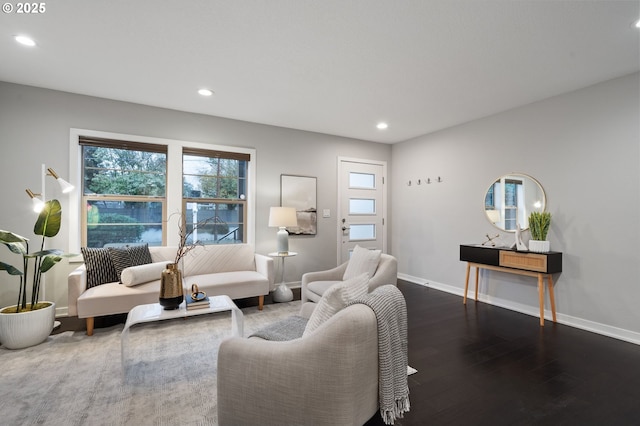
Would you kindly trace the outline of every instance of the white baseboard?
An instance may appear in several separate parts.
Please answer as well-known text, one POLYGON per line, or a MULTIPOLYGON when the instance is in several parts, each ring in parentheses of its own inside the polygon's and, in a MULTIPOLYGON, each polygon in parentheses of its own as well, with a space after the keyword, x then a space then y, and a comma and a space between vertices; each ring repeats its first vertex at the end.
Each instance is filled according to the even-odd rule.
MULTIPOLYGON (((557 322, 566 325, 628 342, 635 344, 640 345, 640 333, 568 315, 556 312, 557 322)), ((535 306, 526 305, 507 300, 489 296, 485 294, 479 294, 479 301, 535 317, 539 317, 539 308, 535 306)), ((450 285, 436 282, 402 273, 398 273, 398 278, 409 282, 464 297, 464 289, 450 285)), ((545 308, 545 318, 548 319, 552 317, 551 312, 545 308)), ((474 291, 468 292, 468 298, 474 299, 474 291)))

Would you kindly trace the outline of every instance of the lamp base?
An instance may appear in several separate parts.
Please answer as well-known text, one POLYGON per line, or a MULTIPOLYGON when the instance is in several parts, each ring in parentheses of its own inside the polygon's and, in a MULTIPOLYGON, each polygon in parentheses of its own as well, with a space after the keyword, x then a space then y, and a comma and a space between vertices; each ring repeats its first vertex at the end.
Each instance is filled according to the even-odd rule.
POLYGON ((279 254, 287 254, 289 250, 288 237, 288 232, 287 232, 285 227, 280 227, 278 232, 277 233, 277 250, 279 254))

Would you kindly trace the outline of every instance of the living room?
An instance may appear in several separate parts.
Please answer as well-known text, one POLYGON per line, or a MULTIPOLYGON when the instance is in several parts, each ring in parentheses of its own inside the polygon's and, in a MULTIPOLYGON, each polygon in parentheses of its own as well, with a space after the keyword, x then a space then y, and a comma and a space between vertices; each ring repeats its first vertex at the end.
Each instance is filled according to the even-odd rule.
MULTIPOLYGON (((0 74, 0 132, 4 154, 0 160, 3 183, 0 194, 5 201, 0 212, 1 227, 30 237, 35 218, 24 190, 41 188, 40 164, 52 167, 67 178, 75 166, 70 151, 72 128, 111 134, 254 149, 256 154, 254 241, 256 252, 265 254, 275 250, 275 229, 268 227, 269 208, 280 203, 280 179, 282 174, 317 177, 317 211, 329 210, 329 217, 318 216, 317 234, 312 237, 290 237, 290 246, 299 255, 287 261, 285 281, 295 287, 305 272, 327 269, 336 265, 338 217, 336 193, 338 156, 387 163, 388 218, 386 227, 387 251, 397 257, 399 277, 405 281, 462 296, 466 265, 459 260, 459 244, 480 243, 497 232, 503 244, 511 244, 514 234, 497 231, 485 217, 482 204, 488 187, 500 176, 513 172, 526 173, 539 181, 547 194, 547 209, 553 217, 549 238, 552 249, 564 253, 563 272, 555 278, 556 309, 559 323, 640 345, 640 330, 636 302, 640 297, 639 239, 640 193, 640 74, 638 68, 639 29, 628 27, 619 31, 637 31, 631 35, 633 49, 620 53, 631 57, 636 67, 603 80, 594 80, 568 91, 530 96, 529 102, 391 143, 290 128, 163 107, 111 99, 108 93, 98 96, 74 93, 72 87, 40 88, 37 80, 22 82, 18 72, 0 74)), ((493 273, 481 276, 482 301, 537 317, 538 291, 529 278, 493 273)), ((59 315, 64 316, 67 302, 67 276, 77 263, 59 265, 47 278, 47 298, 56 301, 59 315)), ((13 50, 14 15, 2 15, 2 51, 13 50)), ((639 18, 639 2, 601 2, 631 13, 619 19, 629 25, 639 18)), ((55 57, 23 58, 19 66, 36 68, 42 73, 57 65, 55 57)), ((70 250, 74 247, 67 224, 50 245, 70 250)), ((0 306, 13 304, 17 294, 15 286, 3 285, 0 289, 0 306)), ((48 196, 57 196, 67 210, 70 199, 48 183, 48 196)), ((523 87, 541 76, 533 72, 517 77, 523 87)), ((482 96, 456 108, 483 103, 482 96)), ((166 98, 174 95, 172 88, 163 87, 166 98)), ((98 80, 117 79, 111 75, 101 75, 98 80)), ((263 82, 247 83, 247 91, 263 82)), ((64 63, 71 73, 76 64, 64 63)), ((580 56, 586 52, 565 53, 580 56)), ((579 65, 573 71, 579 77, 579 65)), ((473 72, 464 78, 473 80, 473 72)))

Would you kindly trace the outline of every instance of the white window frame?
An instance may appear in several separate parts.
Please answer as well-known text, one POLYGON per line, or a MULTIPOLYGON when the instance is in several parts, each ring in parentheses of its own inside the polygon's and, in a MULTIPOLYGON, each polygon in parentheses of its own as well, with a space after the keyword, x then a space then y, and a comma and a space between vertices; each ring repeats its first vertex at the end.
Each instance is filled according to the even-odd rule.
MULTIPOLYGON (((182 208, 182 157, 183 147, 207 150, 214 150, 249 154, 252 159, 248 162, 247 179, 247 243, 255 246, 256 184, 256 149, 228 146, 161 138, 115 133, 84 129, 71 128, 69 143, 69 181, 77 188, 82 188, 81 163, 82 150, 79 141, 80 136, 129 141, 167 146, 167 171, 166 208, 168 220, 167 229, 167 246, 178 246, 178 225, 182 208)), ((69 213, 66 220, 69 231, 69 252, 74 253, 80 253, 81 241, 81 203, 82 195, 79 189, 69 197, 69 213)), ((77 256, 69 261, 82 261, 82 256, 77 256)))

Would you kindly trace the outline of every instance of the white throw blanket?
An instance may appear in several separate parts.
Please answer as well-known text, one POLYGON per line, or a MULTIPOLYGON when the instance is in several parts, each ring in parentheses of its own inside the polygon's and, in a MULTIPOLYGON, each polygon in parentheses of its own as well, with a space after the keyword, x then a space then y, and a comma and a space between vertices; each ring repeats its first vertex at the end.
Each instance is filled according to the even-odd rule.
POLYGON ((379 393, 380 413, 385 423, 393 425, 396 419, 401 418, 410 410, 409 393, 407 376, 408 356, 407 315, 405 299, 399 289, 392 285, 385 285, 378 288, 363 298, 352 302, 365 304, 373 310, 377 318, 379 357, 379 393))

